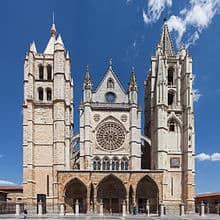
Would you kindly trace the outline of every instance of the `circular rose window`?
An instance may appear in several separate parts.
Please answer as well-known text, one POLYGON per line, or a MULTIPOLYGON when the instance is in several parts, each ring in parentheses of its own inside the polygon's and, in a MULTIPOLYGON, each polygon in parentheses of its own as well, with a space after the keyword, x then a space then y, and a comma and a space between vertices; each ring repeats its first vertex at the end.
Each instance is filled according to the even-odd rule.
POLYGON ((113 122, 108 122, 104 123, 100 126, 99 127, 96 134, 96 137, 98 145, 104 149, 109 150, 114 150, 118 149, 123 145, 125 138, 125 134, 124 130, 120 125, 120 124, 113 122))

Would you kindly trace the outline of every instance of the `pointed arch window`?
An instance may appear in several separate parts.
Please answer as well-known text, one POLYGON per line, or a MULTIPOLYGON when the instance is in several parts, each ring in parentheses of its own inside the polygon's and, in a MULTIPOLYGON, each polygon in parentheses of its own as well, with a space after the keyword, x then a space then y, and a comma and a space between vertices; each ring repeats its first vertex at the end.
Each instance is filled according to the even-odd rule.
POLYGON ((173 67, 169 67, 168 72, 168 85, 172 86, 174 83, 174 68, 173 67))
POLYGON ((101 161, 99 157, 96 157, 93 162, 93 170, 101 170, 101 161))
POLYGON ((108 159, 107 157, 103 159, 102 165, 102 169, 105 170, 110 170, 110 162, 109 157, 108 159))
POLYGON ((38 99, 42 101, 43 99, 43 88, 39 87, 41 88, 38 88, 38 99))
POLYGON ((174 120, 173 118, 169 120, 168 125, 169 132, 175 132, 176 128, 176 123, 175 118, 174 120))
POLYGON ((52 100, 52 92, 51 88, 47 88, 46 91, 47 95, 47 99, 48 101, 52 100))
POLYGON ((42 80, 43 80, 44 76, 44 73, 43 66, 41 65, 38 66, 39 74, 39 79, 42 80))
POLYGON ((113 157, 112 164, 112 170, 119 170, 119 161, 117 157, 115 157, 114 159, 113 157))
POLYGON ((52 79, 52 68, 50 64, 48 65, 47 66, 47 79, 50 80, 52 79))
POLYGON ((107 88, 109 88, 113 89, 114 87, 114 80, 111 78, 109 78, 107 82, 107 88))
POLYGON ((127 158, 123 158, 121 162, 121 170, 128 170, 128 162, 127 158))

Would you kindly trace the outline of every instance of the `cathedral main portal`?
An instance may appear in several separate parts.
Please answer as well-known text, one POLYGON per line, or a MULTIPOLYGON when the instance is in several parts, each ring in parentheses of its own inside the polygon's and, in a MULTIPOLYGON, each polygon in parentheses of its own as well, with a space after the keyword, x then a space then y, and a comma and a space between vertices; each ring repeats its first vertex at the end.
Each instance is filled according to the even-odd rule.
POLYGON ((162 171, 153 173, 145 171, 139 172, 99 172, 75 171, 71 172, 59 171, 58 176, 59 187, 58 191, 59 203, 65 203, 67 213, 75 213, 75 204, 79 202, 79 213, 98 213, 103 212, 104 214, 121 213, 123 204, 126 204, 126 211, 131 213, 134 206, 139 213, 145 212, 147 204, 149 203, 150 213, 158 213, 159 203, 161 196, 161 190, 163 175, 162 171))
POLYGON ((121 205, 126 198, 126 190, 124 184, 116 177, 112 175, 108 176, 101 181, 98 186, 97 196, 98 202, 102 202, 103 203, 104 213, 121 213, 121 205))

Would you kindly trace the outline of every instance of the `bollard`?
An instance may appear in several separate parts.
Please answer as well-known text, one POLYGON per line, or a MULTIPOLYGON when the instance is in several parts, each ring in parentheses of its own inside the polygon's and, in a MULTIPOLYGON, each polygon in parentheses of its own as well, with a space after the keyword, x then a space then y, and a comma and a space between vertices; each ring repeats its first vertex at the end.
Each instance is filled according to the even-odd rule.
POLYGON ((123 200, 122 207, 122 216, 126 216, 126 204, 125 200, 123 200))
POLYGON ((160 216, 164 216, 165 215, 164 211, 165 207, 164 204, 161 204, 160 207, 160 216))
POLYGON ((75 208, 75 215, 79 215, 79 204, 78 199, 76 199, 75 208))
POLYGON ((149 216, 150 216, 150 207, 149 200, 147 200, 146 203, 146 215, 149 216))
POLYGON ((65 214, 65 203, 60 203, 60 216, 64 216, 65 214))
POLYGON ((14 215, 19 216, 20 214, 20 203, 18 202, 16 202, 16 214, 14 215))
POLYGON ((201 201, 200 208, 200 216, 204 216, 205 212, 205 203, 204 205, 203 201, 201 201))
POLYGON ((40 217, 43 213, 43 210, 42 203, 41 200, 38 204, 38 214, 40 217))
POLYGON ((180 216, 184 216, 185 212, 184 214, 184 204, 180 204, 180 216))
POLYGON ((100 206, 100 215, 103 216, 103 201, 101 199, 100 206))

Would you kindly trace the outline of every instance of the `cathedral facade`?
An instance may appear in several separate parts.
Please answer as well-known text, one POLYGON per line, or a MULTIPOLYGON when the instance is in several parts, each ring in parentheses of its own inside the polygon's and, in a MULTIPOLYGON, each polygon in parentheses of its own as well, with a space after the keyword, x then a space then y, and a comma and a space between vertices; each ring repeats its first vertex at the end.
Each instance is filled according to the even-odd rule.
POLYGON ((181 203, 187 213, 194 212, 194 122, 192 92, 192 60, 186 49, 182 48, 177 54, 174 50, 166 22, 165 22, 155 53, 151 58, 151 65, 147 78, 144 83, 145 92, 144 103, 144 129, 141 128, 141 116, 142 112, 138 99, 138 87, 133 67, 131 71, 128 88, 123 87, 112 66, 112 59, 109 60, 107 70, 98 86, 94 89, 89 69, 87 66, 83 86, 83 96, 80 106, 74 106, 73 83, 71 76, 71 64, 69 55, 64 46, 61 36, 57 36, 55 24, 52 25, 50 39, 43 53, 38 53, 34 41, 26 55, 24 65, 24 93, 23 116, 23 173, 24 203, 34 212, 38 211, 38 203, 43 203, 44 212, 57 212, 61 204, 65 204, 66 212, 75 213, 75 203, 79 204, 79 213, 122 213, 122 204, 127 214, 131 213, 134 207, 141 213, 149 209, 150 213, 158 214, 161 206, 165 207, 167 213, 177 212, 181 203), (74 107, 79 108, 79 134, 73 134, 73 118, 74 107))

